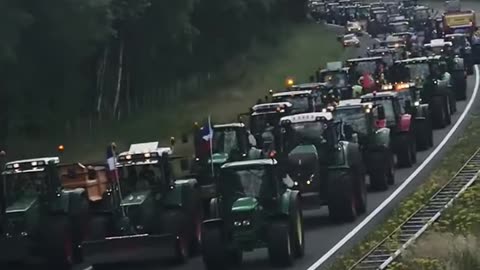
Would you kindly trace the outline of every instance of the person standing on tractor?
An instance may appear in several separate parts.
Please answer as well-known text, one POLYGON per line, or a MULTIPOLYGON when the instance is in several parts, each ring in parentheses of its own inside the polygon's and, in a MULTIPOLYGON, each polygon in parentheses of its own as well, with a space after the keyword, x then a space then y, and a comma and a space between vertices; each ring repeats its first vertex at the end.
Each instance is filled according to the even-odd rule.
POLYGON ((447 71, 447 67, 445 63, 441 63, 439 66, 440 76, 440 80, 445 83, 447 83, 450 87, 451 74, 447 71))
POLYGON ((364 89, 368 92, 373 92, 375 87, 375 82, 373 77, 370 73, 366 72, 364 72, 362 76, 359 78, 358 82, 362 87, 364 89))
POLYGON ((360 98, 363 93, 363 88, 360 84, 356 84, 352 86, 353 93, 352 96, 354 98, 360 98))

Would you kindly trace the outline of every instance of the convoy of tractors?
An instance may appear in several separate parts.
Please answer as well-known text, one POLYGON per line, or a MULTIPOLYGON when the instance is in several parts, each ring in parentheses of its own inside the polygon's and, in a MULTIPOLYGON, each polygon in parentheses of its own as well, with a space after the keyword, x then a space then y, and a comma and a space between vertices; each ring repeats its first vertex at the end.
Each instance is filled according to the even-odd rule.
POLYGON ((351 222, 367 211, 367 189, 383 191, 394 185, 396 168, 411 167, 417 162, 417 152, 426 150, 434 146, 433 130, 451 125, 451 117, 456 111, 456 100, 467 100, 467 75, 473 74, 473 66, 480 62, 480 38, 477 30, 474 11, 461 9, 457 2, 447 2, 445 11, 439 13, 414 1, 362 3, 350 0, 328 1, 311 0, 308 5, 315 21, 345 25, 346 40, 375 38, 373 48, 368 48, 365 56, 330 63, 314 72, 310 81, 298 84, 288 77, 285 89, 277 90, 261 96, 257 103, 231 123, 195 123, 191 132, 182 135, 182 144, 192 141, 194 158, 175 155, 175 139, 166 147, 154 142, 132 144, 127 151, 118 153, 114 144, 108 147, 107 162, 63 164, 61 160, 64 147, 60 147, 58 156, 6 162, 2 174, 3 178, 0 223, 0 263, 39 261, 53 265, 58 269, 67 269, 80 262, 94 267, 117 262, 150 260, 165 257, 180 263, 187 261, 191 255, 200 254, 207 269, 224 269, 242 262, 243 253, 267 247, 270 261, 274 266, 288 266, 305 254, 304 209, 326 206, 333 222, 351 222))

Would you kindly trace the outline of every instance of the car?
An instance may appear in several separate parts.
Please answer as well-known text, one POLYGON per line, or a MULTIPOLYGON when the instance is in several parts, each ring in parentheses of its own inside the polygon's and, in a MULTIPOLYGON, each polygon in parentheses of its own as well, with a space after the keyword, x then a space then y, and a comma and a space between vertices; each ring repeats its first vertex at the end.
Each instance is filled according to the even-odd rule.
POLYGON ((342 39, 342 43, 344 47, 360 47, 360 41, 358 37, 354 34, 345 34, 342 39))
POLYGON ((362 35, 362 30, 363 30, 361 25, 360 22, 356 21, 348 21, 345 28, 346 28, 346 33, 354 33, 360 35, 362 35))

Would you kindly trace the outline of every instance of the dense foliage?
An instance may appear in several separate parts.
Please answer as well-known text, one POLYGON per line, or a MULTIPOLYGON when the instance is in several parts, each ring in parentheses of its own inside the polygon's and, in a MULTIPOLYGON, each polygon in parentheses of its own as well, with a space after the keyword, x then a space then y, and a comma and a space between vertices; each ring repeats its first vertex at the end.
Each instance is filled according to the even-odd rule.
POLYGON ((130 112, 143 106, 142 102, 152 95, 159 96, 172 95, 178 83, 200 77, 209 77, 210 73, 221 68, 224 62, 250 47, 251 42, 263 36, 282 22, 305 19, 306 0, 99 0, 55 0, 39 1, 17 0, 0 0, 0 146, 4 143, 6 137, 20 135, 40 136, 53 130, 59 131, 70 127, 79 121, 97 121, 101 119, 120 119, 130 112))

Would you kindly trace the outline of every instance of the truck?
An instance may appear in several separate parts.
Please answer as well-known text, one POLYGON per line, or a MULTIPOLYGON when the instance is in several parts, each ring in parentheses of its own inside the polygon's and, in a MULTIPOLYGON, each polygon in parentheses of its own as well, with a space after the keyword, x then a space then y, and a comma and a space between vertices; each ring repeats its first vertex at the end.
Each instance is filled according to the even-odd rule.
POLYGON ((417 150, 415 136, 416 130, 414 121, 412 121, 412 115, 406 112, 401 100, 395 91, 385 91, 376 93, 378 92, 369 93, 361 97, 361 103, 365 102, 377 104, 381 104, 385 112, 385 120, 378 124, 380 127, 384 126, 390 129, 391 142, 392 148, 396 156, 397 164, 398 167, 411 167, 417 162, 417 150))
POLYGON ((445 11, 442 15, 443 25, 443 30, 444 34, 467 33, 470 37, 476 30, 476 15, 474 10, 462 10, 459 1, 446 1, 445 11))
POLYGON ((284 171, 277 159, 273 158, 225 163, 220 170, 219 195, 210 201, 213 217, 203 222, 202 231, 202 249, 203 261, 207 270, 220 270, 227 269, 231 266, 241 264, 244 252, 252 251, 259 248, 267 248, 270 261, 273 266, 283 267, 292 265, 295 259, 303 257, 305 250, 305 237, 301 199, 299 192, 288 187, 284 171))
POLYGON ((347 140, 360 144, 361 146, 364 164, 370 179, 370 187, 375 190, 387 190, 389 185, 393 185, 395 181, 395 173, 394 154, 390 140, 390 128, 383 126, 379 126, 378 123, 385 120, 385 112, 383 106, 367 102, 361 103, 361 99, 351 99, 340 101, 339 105, 333 109, 333 113, 334 117, 343 121, 346 125, 344 131, 347 140))
POLYGON ((282 117, 280 121, 281 130, 279 136, 280 146, 277 150, 279 161, 291 180, 291 188, 300 192, 304 205, 317 207, 327 204, 330 217, 333 221, 342 222, 355 220, 358 215, 366 211, 367 200, 366 195, 365 170, 360 149, 358 144, 344 140, 341 134, 343 122, 335 120, 331 112, 315 112, 282 117))
POLYGON ((175 162, 179 157, 174 156, 172 147, 161 147, 158 142, 132 144, 128 151, 120 153, 116 159, 115 166, 118 171, 118 178, 114 176, 114 192, 118 199, 114 201, 114 207, 102 215, 94 215, 89 223, 88 228, 89 233, 82 245, 83 256, 86 263, 93 266, 112 263, 136 262, 146 260, 157 260, 161 258, 172 258, 178 263, 184 263, 200 246, 202 212, 200 200, 200 193, 197 180, 193 178, 178 179, 175 174, 175 162))
POLYGON ((82 260, 80 248, 85 234, 86 223, 89 219, 88 212, 88 200, 86 190, 81 188, 73 190, 67 190, 62 187, 58 174, 57 167, 61 158, 54 156, 11 161, 5 164, 5 169, 2 173, 2 184, 4 188, 4 198, 6 207, 0 231, 0 263, 42 262, 50 265, 51 269, 70 269, 74 263, 82 260))

